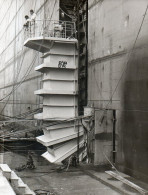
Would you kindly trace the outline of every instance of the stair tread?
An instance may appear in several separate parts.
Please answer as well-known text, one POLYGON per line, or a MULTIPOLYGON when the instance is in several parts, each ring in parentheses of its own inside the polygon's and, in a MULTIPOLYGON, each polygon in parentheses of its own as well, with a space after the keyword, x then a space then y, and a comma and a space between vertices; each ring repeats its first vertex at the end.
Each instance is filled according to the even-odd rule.
POLYGON ((19 180, 19 178, 13 170, 11 173, 11 179, 13 180, 16 179, 14 180, 19 180))
POLYGON ((25 194, 26 195, 35 195, 35 193, 27 186, 26 185, 25 194))
POLYGON ((11 170, 7 164, 0 164, 0 167, 3 172, 10 172, 11 174, 11 170))
POLYGON ((19 177, 18 183, 18 187, 26 187, 28 185, 24 184, 24 183, 19 177))

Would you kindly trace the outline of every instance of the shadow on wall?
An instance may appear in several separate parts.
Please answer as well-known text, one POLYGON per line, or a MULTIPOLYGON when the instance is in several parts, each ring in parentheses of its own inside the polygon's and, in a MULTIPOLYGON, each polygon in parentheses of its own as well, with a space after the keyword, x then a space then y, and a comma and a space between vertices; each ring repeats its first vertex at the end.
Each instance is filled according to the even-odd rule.
POLYGON ((126 173, 139 178, 143 180, 148 181, 148 171, 147 167, 148 161, 148 107, 148 53, 145 48, 137 50, 133 53, 125 75, 125 79, 123 89, 123 105, 122 120, 120 132, 120 142, 121 150, 118 157, 122 159, 120 159, 122 163, 122 168, 126 173), (119 157, 120 156, 125 156, 123 157, 119 157))

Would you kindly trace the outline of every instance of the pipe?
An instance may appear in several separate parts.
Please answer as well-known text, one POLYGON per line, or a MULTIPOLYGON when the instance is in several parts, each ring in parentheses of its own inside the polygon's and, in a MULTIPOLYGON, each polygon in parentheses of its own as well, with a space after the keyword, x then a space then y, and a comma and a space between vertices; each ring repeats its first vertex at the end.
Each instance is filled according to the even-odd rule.
POLYGON ((116 110, 113 110, 113 162, 115 165, 116 155, 116 110))

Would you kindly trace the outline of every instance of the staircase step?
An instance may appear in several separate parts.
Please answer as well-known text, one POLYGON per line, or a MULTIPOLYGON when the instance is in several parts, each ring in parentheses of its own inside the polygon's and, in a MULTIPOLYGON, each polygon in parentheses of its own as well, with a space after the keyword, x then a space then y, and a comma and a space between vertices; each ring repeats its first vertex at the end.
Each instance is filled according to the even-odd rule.
POLYGON ((0 169, 1 169, 4 176, 9 180, 11 177, 11 170, 7 164, 0 164, 0 169))
POLYGON ((11 171, 11 180, 19 180, 19 178, 14 171, 11 171))
POLYGON ((27 185, 25 184, 24 183, 21 179, 22 178, 19 178, 18 183, 18 188, 21 194, 25 194, 26 189, 27 185))
POLYGON ((35 195, 35 194, 27 185, 25 191, 24 195, 35 195))
POLYGON ((12 185, 17 186, 18 186, 18 182, 19 178, 14 171, 11 171, 11 179, 10 177, 12 185))

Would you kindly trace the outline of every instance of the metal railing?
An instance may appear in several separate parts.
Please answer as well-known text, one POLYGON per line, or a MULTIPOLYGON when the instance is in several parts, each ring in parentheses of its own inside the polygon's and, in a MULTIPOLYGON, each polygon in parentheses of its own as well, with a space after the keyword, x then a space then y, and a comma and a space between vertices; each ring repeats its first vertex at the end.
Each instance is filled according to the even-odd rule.
POLYGON ((42 36, 46 37, 50 37, 67 38, 76 38, 76 31, 75 22, 65 21, 47 20, 36 20, 34 21, 28 21, 24 26, 24 37, 25 39, 30 38, 42 36))

